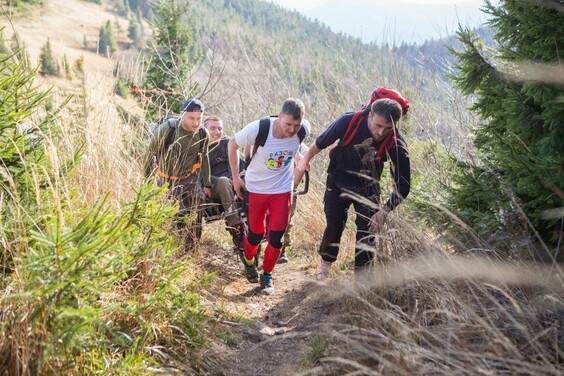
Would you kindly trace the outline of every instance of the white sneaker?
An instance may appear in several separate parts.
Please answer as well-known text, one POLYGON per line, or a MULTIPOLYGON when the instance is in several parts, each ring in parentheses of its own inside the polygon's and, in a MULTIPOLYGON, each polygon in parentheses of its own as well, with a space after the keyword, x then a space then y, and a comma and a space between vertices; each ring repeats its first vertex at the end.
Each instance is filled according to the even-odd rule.
POLYGON ((319 281, 325 280, 328 276, 329 270, 332 264, 331 262, 321 259, 315 274, 316 279, 319 281))

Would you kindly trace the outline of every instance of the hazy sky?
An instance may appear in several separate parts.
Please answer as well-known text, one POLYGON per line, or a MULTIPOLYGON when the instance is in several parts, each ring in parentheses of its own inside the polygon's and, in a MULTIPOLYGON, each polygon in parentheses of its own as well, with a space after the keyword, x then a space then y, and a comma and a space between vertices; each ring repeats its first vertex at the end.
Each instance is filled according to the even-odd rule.
POLYGON ((277 3, 286 8, 296 10, 310 18, 318 20, 328 25, 333 31, 346 33, 359 38, 366 42, 374 41, 379 42, 421 42, 426 39, 437 39, 454 33, 459 23, 464 26, 477 26, 485 22, 486 16, 480 9, 484 4, 484 0, 265 0, 277 3))
MULTIPOLYGON (((332 2, 329 0, 275 0, 273 1, 289 8, 294 8, 298 10, 305 9, 310 9, 317 6, 332 2)), ((474 3, 480 5, 483 1, 469 0, 403 0, 407 3, 432 4, 446 4, 451 5, 463 3, 474 3)), ((363 4, 370 4, 368 3, 376 4, 384 0, 356 0, 352 2, 363 4)), ((392 0, 386 0, 389 1, 394 1, 392 0)))

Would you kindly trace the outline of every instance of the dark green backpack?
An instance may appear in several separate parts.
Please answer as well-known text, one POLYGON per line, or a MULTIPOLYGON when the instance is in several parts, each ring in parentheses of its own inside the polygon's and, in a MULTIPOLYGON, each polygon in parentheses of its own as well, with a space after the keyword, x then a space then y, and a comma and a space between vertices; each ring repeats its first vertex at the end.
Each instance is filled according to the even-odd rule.
MULTIPOLYGON (((164 117, 155 122, 148 125, 149 131, 152 137, 156 137, 158 128, 162 123, 167 122, 169 126, 169 130, 166 136, 162 151, 165 152, 173 144, 177 137, 178 128, 181 116, 177 114, 173 113, 169 113, 164 117)), ((207 135, 205 130, 202 125, 198 130, 199 136, 202 141, 207 135)), ((204 143, 200 141, 200 153, 203 153, 204 143)))

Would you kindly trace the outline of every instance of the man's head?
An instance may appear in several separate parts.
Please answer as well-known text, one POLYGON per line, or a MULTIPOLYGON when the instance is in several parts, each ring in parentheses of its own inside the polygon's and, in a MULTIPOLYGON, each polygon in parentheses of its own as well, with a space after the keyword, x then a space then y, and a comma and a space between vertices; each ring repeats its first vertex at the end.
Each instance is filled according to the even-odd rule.
POLYGON ((213 115, 205 118, 204 123, 204 127, 207 129, 210 136, 210 142, 213 143, 218 142, 223 136, 223 123, 222 119, 218 116, 213 115))
POLYGON ((205 110, 203 103, 197 99, 187 99, 182 106, 182 110, 183 110, 180 124, 185 130, 193 132, 197 131, 200 126, 201 126, 203 114, 205 110))
POLYGON ((292 137, 297 134, 301 126, 302 120, 304 116, 305 110, 305 106, 303 102, 299 99, 293 98, 289 98, 284 101, 278 120, 280 124, 282 133, 284 138, 292 137))
POLYGON ((368 116, 368 127, 374 138, 378 141, 383 140, 389 133, 393 132, 395 126, 401 118, 402 114, 402 108, 400 104, 394 100, 385 98, 386 99, 379 99, 372 103, 370 112, 368 116))

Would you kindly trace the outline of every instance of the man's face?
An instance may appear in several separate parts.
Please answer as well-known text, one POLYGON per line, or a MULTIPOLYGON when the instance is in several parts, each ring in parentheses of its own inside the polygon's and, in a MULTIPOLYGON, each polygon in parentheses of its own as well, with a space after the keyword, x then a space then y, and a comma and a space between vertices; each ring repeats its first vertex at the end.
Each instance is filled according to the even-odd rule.
POLYGON ((292 137, 297 134, 301 126, 301 122, 302 122, 301 118, 297 119, 291 115, 280 113, 279 115, 279 119, 283 136, 283 138, 288 138, 292 137))
POLYGON ((368 127, 375 140, 382 141, 387 135, 393 131, 393 123, 391 119, 387 119, 380 115, 379 114, 370 112, 368 116, 368 127))
POLYGON ((193 112, 184 112, 182 116, 181 125, 184 129, 193 132, 197 131, 198 129, 201 125, 203 114, 201 111, 195 111, 193 112))
POLYGON ((210 135, 210 139, 211 143, 214 143, 220 140, 223 136, 223 129, 222 122, 220 121, 213 120, 209 120, 204 124, 207 129, 210 135))

